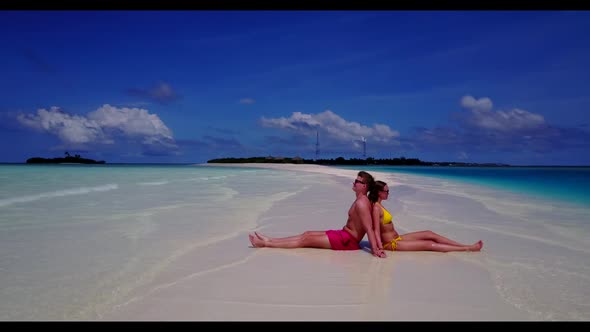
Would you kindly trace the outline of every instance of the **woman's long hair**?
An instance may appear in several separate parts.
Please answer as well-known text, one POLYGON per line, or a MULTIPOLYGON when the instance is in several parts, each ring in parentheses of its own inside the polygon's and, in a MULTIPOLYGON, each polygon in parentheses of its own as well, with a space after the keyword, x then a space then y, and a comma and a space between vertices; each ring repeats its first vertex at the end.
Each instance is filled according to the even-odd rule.
POLYGON ((382 191, 387 184, 382 181, 378 180, 373 183, 373 185, 368 194, 369 199, 372 203, 376 203, 378 200, 378 195, 380 191, 382 191))

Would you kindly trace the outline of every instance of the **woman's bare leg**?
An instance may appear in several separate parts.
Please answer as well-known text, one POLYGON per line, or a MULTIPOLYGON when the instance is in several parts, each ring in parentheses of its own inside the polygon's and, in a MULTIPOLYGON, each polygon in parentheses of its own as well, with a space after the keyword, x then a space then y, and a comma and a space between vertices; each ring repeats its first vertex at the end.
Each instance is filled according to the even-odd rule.
POLYGON ((456 242, 440 235, 429 230, 421 231, 409 233, 402 235, 403 240, 430 240, 442 244, 446 244, 454 246, 469 247, 473 245, 468 245, 456 242))
MULTIPOLYGON (((453 245, 438 243, 431 240, 408 240, 404 239, 397 242, 397 247, 394 251, 431 251, 442 252, 465 251, 480 251, 483 246, 483 242, 481 240, 471 245, 466 246, 464 245, 457 246, 453 245)), ((387 248, 391 250, 390 247, 387 248)))
POLYGON ((249 235, 250 241, 254 247, 263 248, 261 247, 284 248, 301 248, 305 247, 318 248, 331 249, 330 243, 325 231, 307 231, 299 235, 281 238, 271 238, 256 232, 255 235, 249 235))

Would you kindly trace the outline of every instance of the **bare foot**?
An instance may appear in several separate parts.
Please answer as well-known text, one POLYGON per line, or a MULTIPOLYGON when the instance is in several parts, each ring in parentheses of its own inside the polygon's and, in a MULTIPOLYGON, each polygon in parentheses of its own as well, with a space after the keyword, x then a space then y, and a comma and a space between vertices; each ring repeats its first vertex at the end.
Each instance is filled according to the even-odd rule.
POLYGON ((264 241, 250 234, 249 233, 249 238, 251 243, 253 247, 260 248, 264 247, 264 241))
POLYGON ((269 242, 271 241, 270 238, 259 233, 255 232, 254 233, 256 236, 257 237, 261 240, 265 242, 269 242))
POLYGON ((475 251, 477 252, 481 250, 483 246, 483 241, 479 240, 479 241, 475 243, 469 247, 469 251, 475 251))

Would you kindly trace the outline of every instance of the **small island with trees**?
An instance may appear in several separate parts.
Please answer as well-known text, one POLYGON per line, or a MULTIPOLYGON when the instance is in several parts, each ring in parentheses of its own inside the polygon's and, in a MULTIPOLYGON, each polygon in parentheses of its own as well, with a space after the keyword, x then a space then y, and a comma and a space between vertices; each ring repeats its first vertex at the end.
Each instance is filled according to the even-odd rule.
POLYGON ((53 158, 47 158, 35 157, 27 159, 26 163, 29 164, 105 164, 105 161, 97 161, 92 159, 84 158, 77 154, 72 157, 66 150, 65 155, 67 156, 60 158, 61 157, 53 158))
POLYGON ((407 158, 403 157, 386 159, 376 159, 371 157, 364 159, 353 158, 347 159, 340 157, 333 159, 320 159, 312 160, 299 157, 277 157, 270 156, 266 157, 232 158, 221 158, 208 160, 207 163, 273 163, 296 164, 340 165, 374 165, 417 166, 450 166, 473 167, 506 167, 511 165, 496 163, 476 163, 454 162, 432 162, 422 161, 416 158, 407 158))

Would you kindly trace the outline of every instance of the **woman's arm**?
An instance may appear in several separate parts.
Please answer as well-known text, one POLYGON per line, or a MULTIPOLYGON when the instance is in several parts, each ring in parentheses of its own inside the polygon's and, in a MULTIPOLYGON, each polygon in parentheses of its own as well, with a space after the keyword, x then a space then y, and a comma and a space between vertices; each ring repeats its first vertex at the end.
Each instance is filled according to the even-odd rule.
POLYGON ((380 225, 382 221, 383 215, 382 209, 376 204, 373 204, 372 214, 372 218, 373 230, 376 238, 376 242, 377 246, 379 249, 383 249, 382 239, 381 238, 380 225))
POLYGON ((386 255, 382 248, 378 248, 378 241, 376 237, 373 229, 372 216, 372 209, 371 203, 366 196, 357 199, 357 205, 355 209, 361 224, 368 237, 371 248, 372 255, 383 258, 387 256, 386 255))

